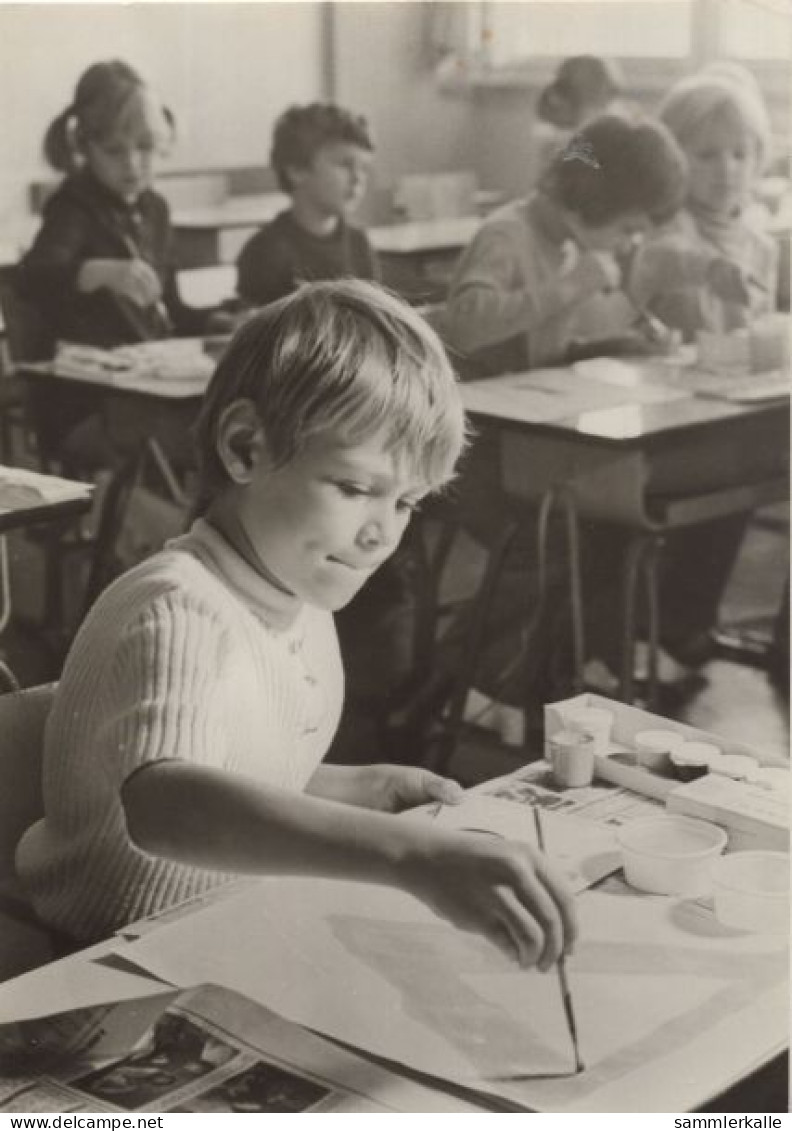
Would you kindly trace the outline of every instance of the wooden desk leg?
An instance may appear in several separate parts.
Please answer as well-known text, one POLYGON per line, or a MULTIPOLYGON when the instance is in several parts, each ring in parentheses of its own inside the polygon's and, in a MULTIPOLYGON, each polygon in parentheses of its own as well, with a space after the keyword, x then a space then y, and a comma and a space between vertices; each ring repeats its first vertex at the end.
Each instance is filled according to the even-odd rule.
POLYGON ((647 607, 648 654, 649 660, 646 705, 649 710, 654 710, 657 702, 658 680, 659 614, 658 579, 658 564, 662 542, 659 536, 653 535, 649 538, 643 562, 643 569, 647 607))
POLYGON ((646 706, 650 709, 654 707, 657 697, 657 669, 659 637, 658 565, 663 536, 654 532, 638 532, 632 538, 628 547, 623 569, 622 592, 622 629, 620 698, 628 703, 634 702, 634 668, 637 631, 637 607, 640 588, 642 582, 647 606, 648 670, 646 706))
POLYGON ((517 523, 509 523, 496 541, 489 553, 485 573, 473 598, 470 625, 464 647, 462 659, 455 677, 440 735, 437 741, 430 768, 441 774, 446 773, 459 739, 466 700, 474 678, 492 601, 505 564, 508 553, 518 529, 517 523))
POLYGON ((556 492, 564 511, 567 541, 567 550, 570 596, 573 668, 573 688, 576 694, 583 690, 584 683, 583 670, 585 662, 585 624, 582 589, 579 526, 577 510, 573 493, 563 486, 556 492))
POLYGON ((624 702, 631 703, 634 697, 634 659, 636 636, 636 610, 638 586, 641 569, 641 560, 646 548, 646 536, 642 532, 634 535, 629 542, 622 573, 622 631, 620 697, 624 702))
POLYGON ((11 617, 12 605, 9 570, 7 539, 3 534, 0 538, 0 634, 4 631, 11 617))

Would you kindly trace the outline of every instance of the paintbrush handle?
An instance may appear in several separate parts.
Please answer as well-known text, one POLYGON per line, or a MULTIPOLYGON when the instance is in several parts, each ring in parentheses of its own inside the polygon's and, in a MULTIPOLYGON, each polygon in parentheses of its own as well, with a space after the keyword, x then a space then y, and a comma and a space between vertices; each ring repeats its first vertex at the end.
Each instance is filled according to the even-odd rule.
MULTIPOLYGON (((582 1072, 584 1067, 579 1048, 577 1027, 571 992, 568 980, 564 955, 561 953, 556 965, 565 1016, 574 1052, 576 1072, 582 1072)), ((545 852, 545 843, 539 806, 534 805, 533 812, 538 846, 541 852, 545 852)))

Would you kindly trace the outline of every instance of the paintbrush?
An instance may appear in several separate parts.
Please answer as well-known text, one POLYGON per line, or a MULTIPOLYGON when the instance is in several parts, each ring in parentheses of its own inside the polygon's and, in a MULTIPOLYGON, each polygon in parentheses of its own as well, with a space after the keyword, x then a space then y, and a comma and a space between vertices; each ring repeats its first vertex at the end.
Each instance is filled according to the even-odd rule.
MULTIPOLYGON (((584 1072, 584 1065, 580 1053, 577 1028, 571 992, 568 981, 564 954, 562 953, 559 957, 556 965, 564 1010, 574 1052, 576 1073, 584 1072)), ((537 841, 540 851, 545 852, 545 845, 539 807, 533 805, 533 812, 535 823, 537 841)))
MULTIPOLYGON (((160 331, 166 338, 173 334, 173 325, 167 308, 163 300, 159 299, 152 304, 160 325, 160 331)), ((141 320, 135 316, 134 305, 123 299, 124 312, 144 338, 149 338, 151 334, 143 332, 141 320), (130 304, 134 308, 129 310, 130 304)), ((123 235, 123 242, 132 259, 147 262, 136 243, 129 235, 123 235)))

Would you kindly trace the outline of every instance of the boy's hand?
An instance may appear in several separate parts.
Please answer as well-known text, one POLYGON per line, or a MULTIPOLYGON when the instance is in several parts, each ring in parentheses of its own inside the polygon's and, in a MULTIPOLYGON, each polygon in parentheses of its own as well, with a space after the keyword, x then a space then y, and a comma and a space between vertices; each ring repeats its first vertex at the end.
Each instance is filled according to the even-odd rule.
POLYGON ((708 281, 714 293, 723 301, 730 302, 745 306, 749 305, 751 298, 749 288, 741 267, 732 260, 723 257, 714 259, 710 265, 707 274, 708 281))
POLYGON ((103 288, 130 301, 141 308, 147 307, 159 301, 162 296, 162 287, 159 277, 150 264, 139 258, 133 259, 100 259, 88 260, 79 271, 77 278, 77 288, 87 294, 103 288))
POLYGON ((479 932, 523 966, 537 965, 542 972, 551 967, 563 953, 570 953, 577 935, 577 922, 573 895, 561 871, 540 852, 528 844, 466 833, 448 833, 430 829, 422 845, 404 861, 407 888, 458 927, 479 932))
POLYGON ((465 791, 455 782, 419 767, 384 764, 359 766, 320 765, 306 786, 306 792, 325 799, 385 812, 397 812, 420 805, 439 801, 445 804, 458 804, 462 799, 465 791))
POLYGON ((463 799, 464 791, 458 783, 419 767, 383 764, 360 768, 366 793, 369 799, 366 804, 370 808, 390 812, 397 812, 428 803, 439 802, 446 804, 458 804, 463 799))

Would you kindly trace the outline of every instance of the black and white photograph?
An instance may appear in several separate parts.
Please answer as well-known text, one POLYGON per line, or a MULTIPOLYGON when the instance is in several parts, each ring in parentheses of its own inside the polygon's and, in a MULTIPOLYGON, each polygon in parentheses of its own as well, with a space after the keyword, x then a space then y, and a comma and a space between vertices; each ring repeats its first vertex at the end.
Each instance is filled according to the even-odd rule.
POLYGON ((790 243, 792 236, 792 0, 0 0, 0 93, 5 111, 0 170, 0 1111, 155 1113, 285 1113, 642 1115, 655 1127, 781 1127, 790 1107, 790 243))

